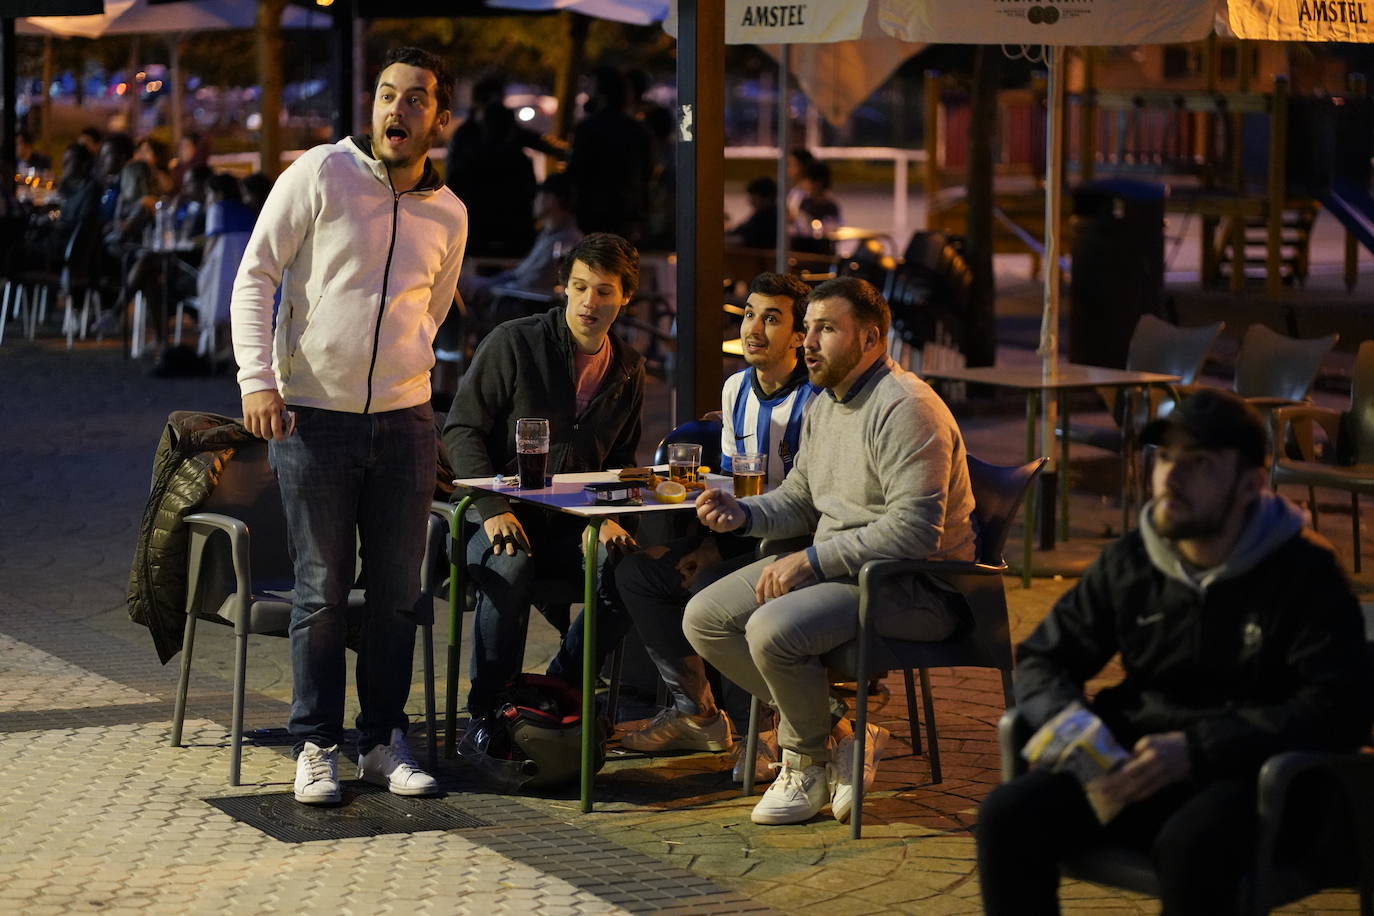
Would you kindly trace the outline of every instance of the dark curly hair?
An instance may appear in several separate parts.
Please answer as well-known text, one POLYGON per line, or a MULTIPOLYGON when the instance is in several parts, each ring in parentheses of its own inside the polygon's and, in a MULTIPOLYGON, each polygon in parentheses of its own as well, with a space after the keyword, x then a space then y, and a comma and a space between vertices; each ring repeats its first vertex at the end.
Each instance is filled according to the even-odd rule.
POLYGON ((804 318, 806 306, 811 290, 798 276, 765 272, 757 275, 748 287, 748 294, 758 293, 769 297, 788 297, 792 304, 793 325, 792 329, 799 332, 804 330, 804 318))
POLYGON ((446 64, 440 56, 416 47, 404 46, 391 49, 384 58, 378 73, 378 78, 390 65, 399 63, 430 71, 434 75, 436 82, 435 96, 439 111, 451 111, 453 90, 453 79, 446 64))
POLYGON ((639 254, 636 248, 622 237, 611 233, 598 232, 588 235, 569 251, 561 264, 559 278, 562 285, 566 286, 574 262, 579 260, 598 273, 613 274, 619 277, 622 294, 631 297, 639 286, 639 254))

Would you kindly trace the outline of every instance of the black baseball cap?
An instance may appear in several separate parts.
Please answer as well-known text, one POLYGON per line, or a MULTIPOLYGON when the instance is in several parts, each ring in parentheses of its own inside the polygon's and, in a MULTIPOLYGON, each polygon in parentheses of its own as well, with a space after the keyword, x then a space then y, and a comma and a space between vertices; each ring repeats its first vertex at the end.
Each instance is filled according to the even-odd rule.
POLYGON ((1259 468, 1267 464, 1269 449, 1269 435, 1264 419, 1258 410, 1243 398, 1229 391, 1211 388, 1203 388, 1182 400, 1172 412, 1147 424, 1141 434, 1141 442, 1146 445, 1160 445, 1172 428, 1187 434, 1199 448, 1210 450, 1235 449, 1243 466, 1259 468))

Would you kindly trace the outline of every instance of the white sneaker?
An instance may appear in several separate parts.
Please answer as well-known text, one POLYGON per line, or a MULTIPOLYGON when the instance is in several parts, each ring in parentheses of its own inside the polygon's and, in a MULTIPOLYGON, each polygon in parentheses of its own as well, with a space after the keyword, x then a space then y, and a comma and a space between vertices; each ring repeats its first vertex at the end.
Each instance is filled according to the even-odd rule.
POLYGON ((387 787, 392 793, 407 796, 419 796, 435 794, 438 790, 438 784, 435 778, 421 769, 412 755, 401 729, 392 729, 390 744, 375 746, 359 759, 358 777, 370 783, 387 787))
MULTIPOLYGON (((839 822, 848 823, 853 805, 853 783, 852 774, 854 737, 852 733, 835 744, 827 774, 831 798, 832 813, 839 822)), ((891 737, 890 731, 870 722, 866 727, 866 734, 863 785, 866 795, 875 781, 877 763, 883 750, 891 737)))
POLYGON ((337 774, 337 744, 324 749, 311 742, 306 742, 296 761, 296 772, 294 784, 294 797, 298 803, 314 805, 335 804, 341 802, 341 792, 337 774))
POLYGON ((800 823, 810 820, 823 808, 827 800, 826 768, 815 763, 813 759, 790 750, 783 750, 781 763, 771 764, 779 770, 777 778, 764 794, 751 813, 751 821, 764 825, 780 825, 800 823))
MULTIPOLYGON (((756 783, 767 783, 775 777, 780 754, 776 729, 770 729, 759 734, 755 764, 755 774, 754 778, 756 783)), ((744 784, 744 757, 745 743, 741 741, 737 747, 737 753, 732 774, 734 783, 744 784)))
POLYGON ((641 727, 622 736, 621 746, 630 750, 649 753, 674 750, 706 752, 719 752, 729 750, 733 744, 731 724, 724 711, 718 711, 714 719, 701 723, 672 707, 663 710, 641 727))

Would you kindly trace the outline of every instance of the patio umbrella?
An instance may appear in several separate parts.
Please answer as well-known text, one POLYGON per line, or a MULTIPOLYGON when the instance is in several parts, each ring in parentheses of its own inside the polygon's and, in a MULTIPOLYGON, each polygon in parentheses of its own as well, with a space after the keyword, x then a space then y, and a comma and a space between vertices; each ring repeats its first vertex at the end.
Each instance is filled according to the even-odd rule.
MULTIPOLYGON (((66 37, 99 38, 109 35, 156 34, 251 28, 255 27, 256 3, 243 0, 184 0, 180 2, 151 4, 144 0, 106 0, 104 14, 77 16, 40 16, 21 19, 16 22, 16 31, 20 34, 66 37)), ((283 14, 282 25, 286 28, 328 28, 333 20, 328 14, 311 12, 289 5, 283 14)))

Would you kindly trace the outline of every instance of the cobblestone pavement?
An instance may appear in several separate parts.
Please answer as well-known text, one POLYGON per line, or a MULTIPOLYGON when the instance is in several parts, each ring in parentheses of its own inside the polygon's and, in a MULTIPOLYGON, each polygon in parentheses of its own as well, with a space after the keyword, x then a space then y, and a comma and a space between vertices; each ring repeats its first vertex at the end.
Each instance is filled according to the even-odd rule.
MULTIPOLYGON (((53 344, 6 343, 0 352, 0 772, 0 910, 25 914, 82 912, 257 913, 278 911, 533 914, 642 912, 975 913, 979 910, 972 835, 978 802, 998 777, 993 726, 1001 708, 1000 685, 990 673, 959 670, 933 673, 945 780, 931 786, 925 757, 910 756, 900 678, 874 703, 874 716, 896 733, 866 808, 865 840, 854 844, 845 828, 824 817, 796 827, 760 828, 749 822, 750 800, 738 797, 725 755, 692 755, 652 760, 614 755, 597 781, 598 810, 582 816, 572 795, 505 797, 485 792, 461 763, 442 762, 445 798, 420 803, 475 817, 475 827, 296 843, 281 842, 206 802, 250 794, 263 807, 288 789, 293 769, 281 729, 291 686, 283 639, 255 638, 250 652, 242 787, 227 785, 232 637, 222 627, 200 627, 184 747, 168 744, 177 665, 159 667, 147 632, 127 620, 124 607, 125 582, 156 443, 168 412, 183 407, 237 414, 237 394, 228 379, 155 379, 107 346, 82 345, 69 354, 53 344)), ((1153 901, 1073 882, 1062 890, 1067 912, 1152 913, 1153 901)), ((1022 441, 1018 414, 967 423, 975 452, 1010 461, 1022 441)), ((1016 634, 1028 631, 1072 580, 1039 578, 1028 592, 1008 583, 1016 634)), ((1090 494, 1075 497, 1075 530, 1097 531, 1113 513, 1090 494)), ((1306 901, 1291 912, 1356 910, 1353 894, 1326 894, 1306 901)), ((538 669, 554 651, 553 631, 534 627, 525 662, 538 669)), ((411 709, 418 719, 421 697, 418 674, 411 709)))

